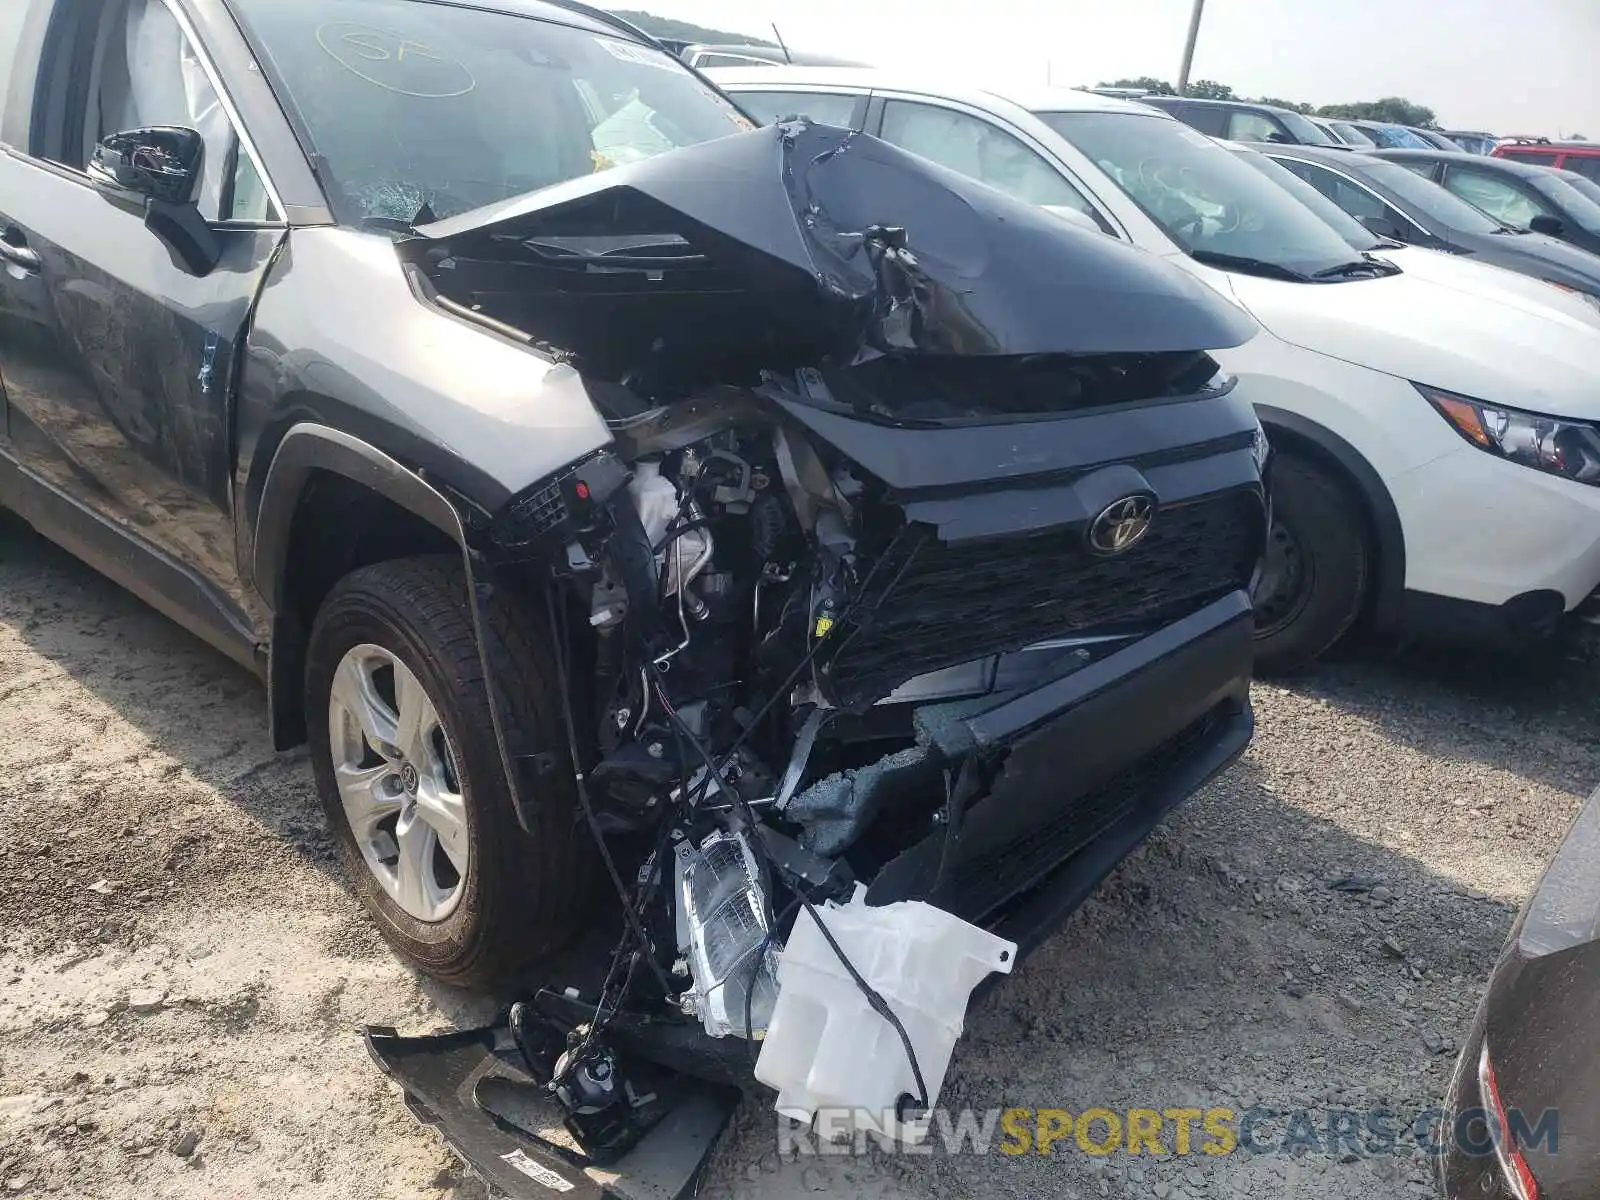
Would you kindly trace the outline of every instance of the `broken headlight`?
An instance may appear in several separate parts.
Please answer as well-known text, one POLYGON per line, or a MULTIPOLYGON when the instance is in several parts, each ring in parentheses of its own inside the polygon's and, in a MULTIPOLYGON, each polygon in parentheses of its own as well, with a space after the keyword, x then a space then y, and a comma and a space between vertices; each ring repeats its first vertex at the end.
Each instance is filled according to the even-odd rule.
POLYGON ((742 833, 715 833, 697 848, 684 841, 677 850, 680 948, 694 983, 681 999, 684 1011, 700 1018, 710 1036, 748 1035, 745 1022, 748 1007, 751 1028, 760 1031, 767 1027, 777 995, 776 950, 769 937, 768 903, 753 848, 742 833))

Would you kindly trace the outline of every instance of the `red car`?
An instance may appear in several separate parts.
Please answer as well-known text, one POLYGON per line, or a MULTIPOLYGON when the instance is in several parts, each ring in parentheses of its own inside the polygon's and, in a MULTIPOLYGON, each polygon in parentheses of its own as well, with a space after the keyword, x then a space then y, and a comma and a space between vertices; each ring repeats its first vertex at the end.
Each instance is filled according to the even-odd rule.
POLYGON ((1540 140, 1525 142, 1505 142, 1495 147, 1492 156, 1548 167, 1557 167, 1576 172, 1600 184, 1600 143, 1540 140))

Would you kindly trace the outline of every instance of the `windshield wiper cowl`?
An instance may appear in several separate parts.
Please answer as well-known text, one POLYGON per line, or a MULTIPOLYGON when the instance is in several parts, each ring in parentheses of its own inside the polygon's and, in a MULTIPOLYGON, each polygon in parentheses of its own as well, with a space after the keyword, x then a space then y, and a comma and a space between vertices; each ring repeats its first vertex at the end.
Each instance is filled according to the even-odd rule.
POLYGON ((1224 270, 1241 272, 1297 282, 1310 282, 1313 277, 1276 262, 1252 257, 1207 250, 1192 250, 1189 255, 1195 261, 1224 270))
POLYGON ((1361 259, 1341 264, 1314 272, 1311 278, 1319 280, 1354 277, 1358 274, 1367 274, 1373 278, 1387 276, 1400 273, 1400 268, 1396 265, 1365 253, 1361 259))

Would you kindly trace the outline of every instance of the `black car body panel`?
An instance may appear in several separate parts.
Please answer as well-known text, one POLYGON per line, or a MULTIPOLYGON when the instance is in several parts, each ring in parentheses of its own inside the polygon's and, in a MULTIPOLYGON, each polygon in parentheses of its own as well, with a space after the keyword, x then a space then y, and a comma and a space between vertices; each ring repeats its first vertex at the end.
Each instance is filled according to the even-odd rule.
POLYGON ((1494 1140, 1519 1152, 1535 1180, 1541 1200, 1586 1200, 1600 1177, 1600 1062, 1591 1033, 1600 1019, 1600 791, 1588 799, 1515 922, 1464 1044, 1444 1103, 1444 1129, 1449 1140, 1439 1165, 1447 1200, 1514 1200, 1507 1169, 1495 1151, 1494 1140), (1506 1125, 1500 1130, 1494 1100, 1480 1083, 1485 1046, 1506 1125))
MULTIPOLYGON (((1364 191, 1391 210, 1384 215, 1397 226, 1395 232, 1407 243, 1469 255, 1487 263, 1568 287, 1595 296, 1600 296, 1600 257, 1560 240, 1541 234, 1502 228, 1486 233, 1478 229, 1465 229, 1441 219, 1437 211, 1427 211, 1389 185, 1384 178, 1386 172, 1364 160, 1374 156, 1353 157, 1306 147, 1290 148, 1262 145, 1255 147, 1294 170, 1295 161, 1323 168, 1364 191)), ((1345 207, 1357 219, 1368 213, 1345 207)), ((1321 181, 1314 173, 1307 180, 1317 187, 1321 181)), ((1342 196, 1335 194, 1328 197, 1338 203, 1342 196)))

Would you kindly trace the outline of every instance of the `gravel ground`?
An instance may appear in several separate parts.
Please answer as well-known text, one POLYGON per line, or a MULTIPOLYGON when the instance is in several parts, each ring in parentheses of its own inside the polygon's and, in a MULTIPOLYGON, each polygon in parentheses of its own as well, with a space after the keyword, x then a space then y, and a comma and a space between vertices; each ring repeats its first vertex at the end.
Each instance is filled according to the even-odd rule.
MULTIPOLYGON (((368 1063, 352 1030, 366 1020, 420 1032, 483 1020, 493 1003, 421 981, 390 958, 349 895, 321 826, 304 754, 273 755, 264 736, 263 692, 245 673, 24 529, 0 520, 0 770, 9 781, 0 831, 0 1196, 463 1199, 483 1194, 368 1063)), ((1320 1126, 1328 1110, 1395 1108, 1406 1121, 1433 1102, 1515 910, 1600 771, 1593 661, 1579 654, 1520 664, 1369 650, 1286 686, 1257 686, 1257 741, 1238 768, 1183 808, 1016 976, 972 1011, 942 1101, 979 1108, 1309 1108, 1320 1126), (1350 876, 1363 891, 1330 888, 1350 876)), ((717 1152, 702 1194, 709 1197, 836 1195, 946 1199, 966 1196, 1411 1197, 1430 1191, 1420 1155, 1084 1155, 1064 1142, 1055 1154, 779 1158, 767 1104, 750 1101, 717 1152)))

